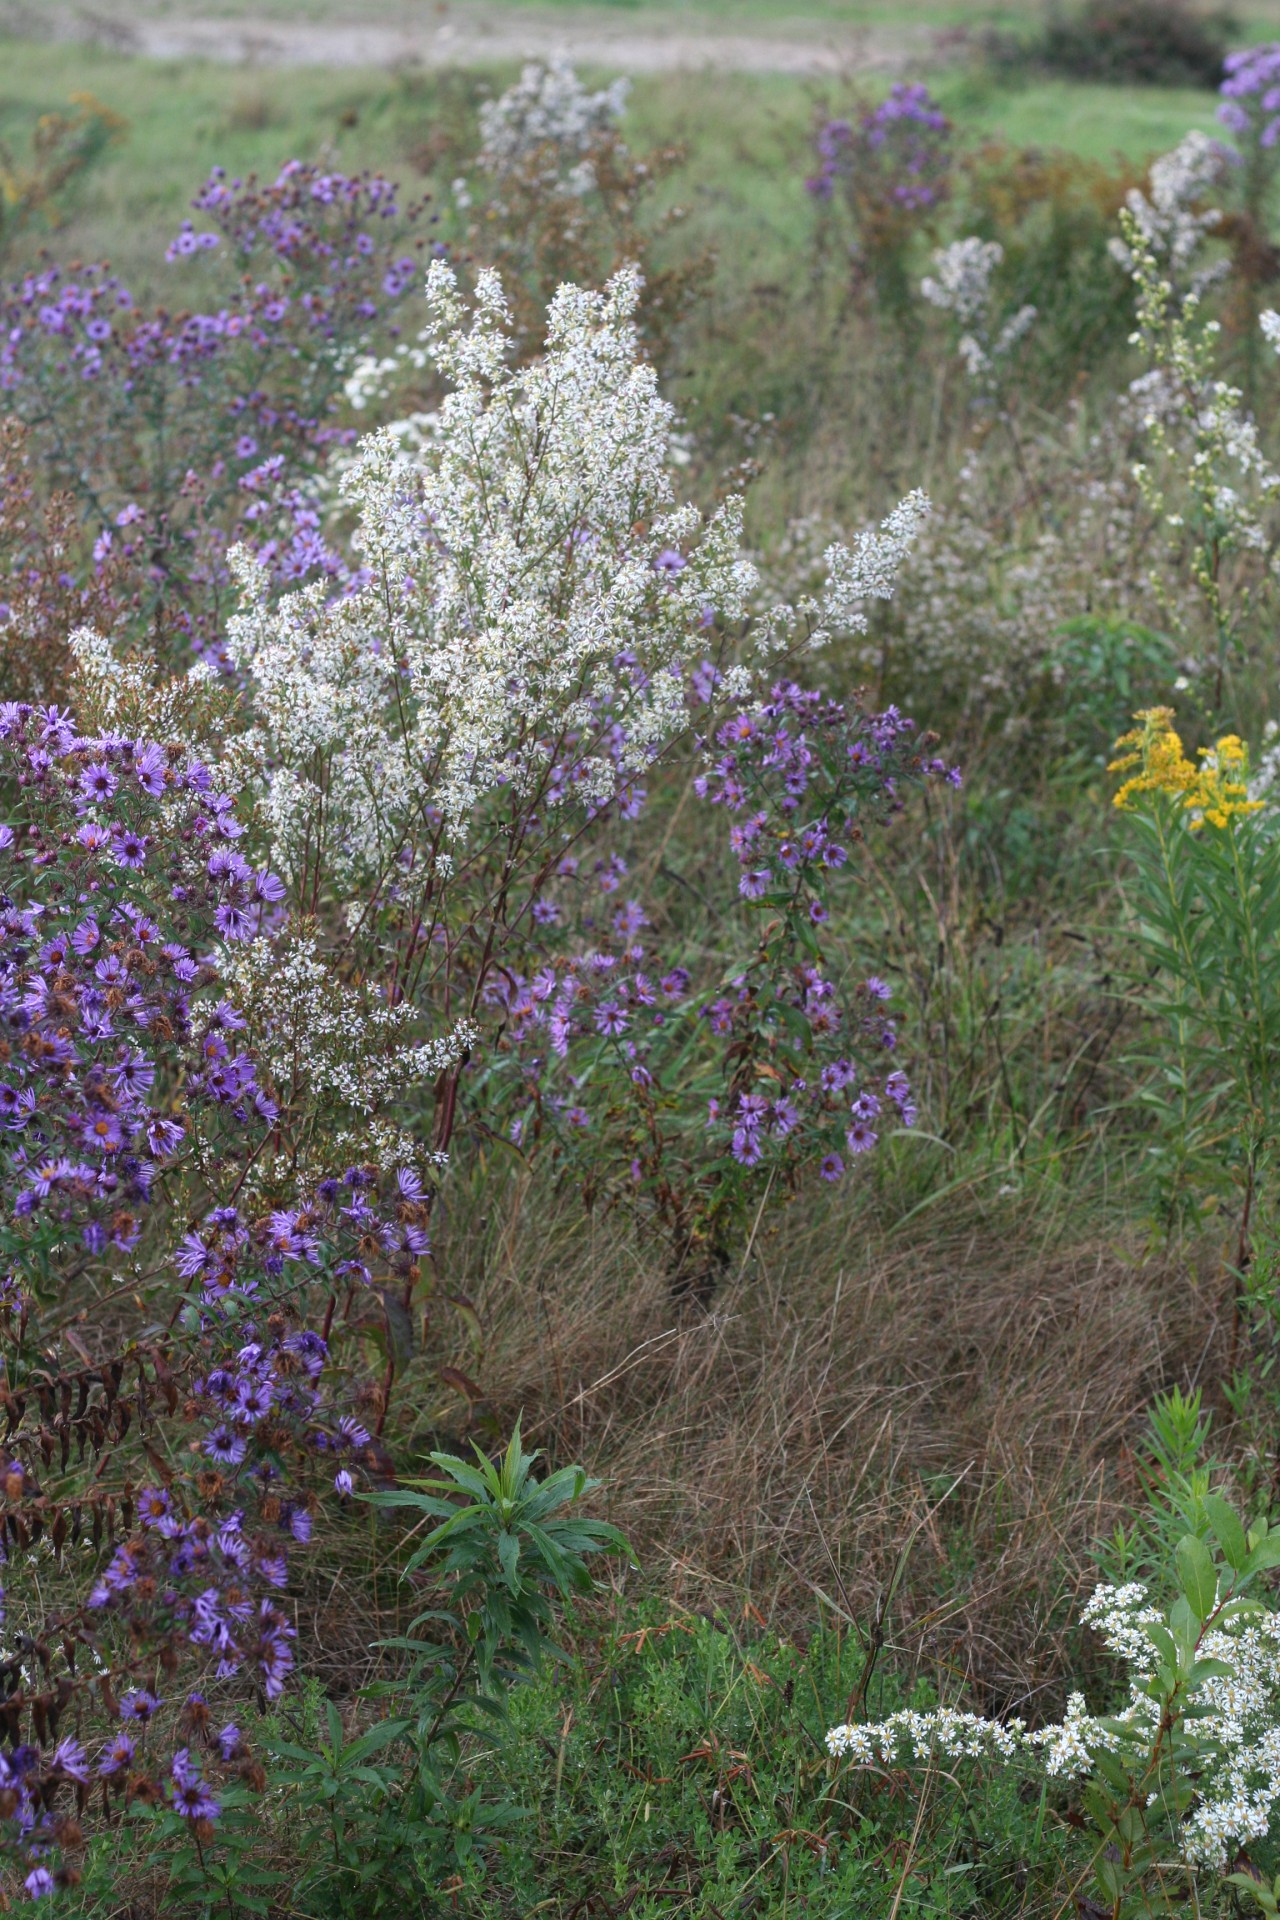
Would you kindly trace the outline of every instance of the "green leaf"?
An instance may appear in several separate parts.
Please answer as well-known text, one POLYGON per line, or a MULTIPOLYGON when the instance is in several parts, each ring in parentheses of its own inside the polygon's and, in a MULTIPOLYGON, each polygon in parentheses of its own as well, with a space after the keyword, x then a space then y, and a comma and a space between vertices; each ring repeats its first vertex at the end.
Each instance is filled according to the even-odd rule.
POLYGON ((1175 1559, 1179 1584, 1189 1607, 1199 1623, 1203 1624, 1212 1612, 1217 1600, 1217 1573, 1209 1549, 1196 1535, 1188 1534, 1180 1540, 1175 1550, 1175 1559))
POLYGON ((498 1535, 497 1542, 498 1556, 504 1579, 513 1593, 520 1590, 519 1563, 521 1544, 518 1534, 504 1528, 498 1535))
POLYGON ((1237 1872, 1226 1876, 1226 1884, 1234 1886, 1252 1897, 1268 1920, 1275 1920, 1280 1914, 1280 1878, 1271 1888, 1244 1872, 1237 1872))
MULTIPOLYGON (((1250 1574, 1271 1569, 1280 1564, 1280 1529, 1275 1529, 1268 1533, 1264 1533, 1252 1546, 1245 1563, 1245 1571, 1250 1574)), ((1255 1537, 1251 1529, 1251 1540, 1255 1537)))
POLYGON ((1217 1494, 1206 1494, 1203 1500, 1204 1512, 1224 1557, 1231 1568, 1238 1573, 1243 1569, 1248 1555, 1248 1548, 1243 1524, 1227 1501, 1217 1494))
POLYGON ((1180 1595, 1169 1608, 1167 1617, 1168 1625, 1183 1654, 1189 1659, 1193 1654, 1199 1636, 1200 1620, 1185 1598, 1180 1595))

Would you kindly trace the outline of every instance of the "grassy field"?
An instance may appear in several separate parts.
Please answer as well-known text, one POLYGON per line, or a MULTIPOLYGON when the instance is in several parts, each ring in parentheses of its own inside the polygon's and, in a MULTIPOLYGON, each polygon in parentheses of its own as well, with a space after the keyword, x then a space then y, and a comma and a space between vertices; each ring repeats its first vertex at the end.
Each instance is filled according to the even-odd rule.
MULTIPOLYGON (((0 42, 0 138, 20 143, 36 114, 60 107, 76 89, 89 89, 129 121, 128 135, 85 184, 50 243, 61 258, 106 255, 135 283, 159 292, 164 284, 160 257, 196 186, 216 163, 235 173, 272 171, 288 158, 323 152, 344 168, 374 167, 436 189, 431 137, 441 129, 462 142, 482 90, 506 84, 511 67, 468 72, 290 70, 287 78, 198 62, 151 63, 89 45, 54 45, 12 39, 0 42)), ((710 97, 701 76, 676 74, 637 79, 628 113, 629 136, 636 146, 681 143, 689 159, 672 191, 689 199, 691 239, 715 247, 730 281, 742 272, 779 273, 807 246, 814 215, 800 188, 809 131, 819 112, 840 111, 857 89, 778 76, 722 75, 710 97)), ((1040 80, 1010 88, 961 68, 945 67, 927 76, 946 108, 964 122, 968 136, 1064 149, 1097 161, 1141 161, 1172 146, 1189 127, 1213 125, 1213 97, 1195 92, 1120 89, 1040 80)))

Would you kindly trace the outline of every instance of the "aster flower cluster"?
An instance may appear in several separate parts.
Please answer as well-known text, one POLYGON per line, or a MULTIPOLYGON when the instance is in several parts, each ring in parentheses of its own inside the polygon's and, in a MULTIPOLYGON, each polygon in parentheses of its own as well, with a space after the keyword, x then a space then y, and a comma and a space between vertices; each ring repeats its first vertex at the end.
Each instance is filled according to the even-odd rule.
POLYGON ((950 124, 922 84, 895 84, 887 99, 853 119, 840 118, 825 122, 814 137, 820 165, 804 184, 823 210, 819 234, 825 258, 838 219, 848 223, 842 251, 856 292, 875 295, 872 309, 907 322, 914 306, 912 262, 919 239, 930 231, 949 192, 954 162, 950 124))
POLYGON ((208 994, 218 975, 206 958, 209 941, 234 942, 255 930, 281 889, 273 875, 246 862, 235 845, 242 832, 233 797, 215 790, 207 767, 186 755, 121 737, 82 738, 64 710, 9 703, 0 707, 0 773, 13 797, 12 823, 0 825, 0 992, 3 998, 0 1122, 7 1134, 4 1247, 27 1273, 53 1257, 82 1263, 136 1248, 157 1177, 178 1153, 205 1152, 252 1113, 269 1122, 276 1111, 249 1058, 234 1050, 234 1009, 208 994))
POLYGON ((326 957, 314 926, 294 925, 277 935, 262 934, 227 956, 224 977, 248 1024, 255 1053, 285 1093, 284 1127, 290 1164, 330 1162, 335 1152, 372 1157, 385 1164, 393 1156, 419 1162, 425 1156, 408 1135, 396 1131, 386 1116, 395 1109, 410 1110, 421 1088, 460 1066, 480 1038, 474 1020, 460 1019, 439 1039, 422 1039, 415 1035, 416 1015, 413 1001, 403 998, 391 1005, 375 991, 345 979, 326 957))
POLYGON ((1171 1715, 1164 1666, 1174 1646, 1168 1617, 1140 1583, 1098 1586, 1081 1615, 1129 1670, 1128 1703, 1115 1714, 1092 1715, 1080 1694, 1071 1695, 1063 1720, 1032 1731, 1018 1717, 998 1722, 950 1709, 898 1712, 881 1723, 836 1725, 825 1737, 829 1753, 859 1765, 889 1764, 905 1756, 920 1761, 934 1757, 1038 1760, 1047 1776, 1079 1780, 1093 1773, 1100 1754, 1120 1763, 1146 1793, 1133 1803, 1155 1811, 1162 1803, 1170 1764, 1196 1782, 1192 1802, 1170 1836, 1189 1864, 1222 1869, 1245 1846, 1266 1836, 1280 1798, 1280 1617, 1265 1607, 1231 1600, 1228 1582, 1187 1652, 1191 1664, 1176 1709, 1171 1715), (1160 1756, 1171 1749, 1170 1733, 1179 1743, 1176 1762, 1160 1756))
POLYGON ((416 1171, 391 1157, 300 1187, 297 1153, 275 1183, 290 1195, 264 1208, 260 1162, 275 1166, 268 1143, 297 1120, 296 1091, 281 1068, 282 1108, 235 1002, 232 957, 274 934, 284 884, 241 851, 253 838, 207 764, 186 749, 112 732, 82 734, 64 709, 0 704, 0 1018, 0 1127, 4 1220, 0 1233, 0 1567, 0 1666, 5 1674, 0 1844, 38 1897, 71 1878, 90 1785, 101 1783, 106 1816, 136 1803, 167 1804, 184 1820, 216 1821, 220 1807, 192 1753, 190 1685, 278 1695, 293 1664, 294 1622, 284 1602, 291 1549, 309 1541, 322 1494, 339 1501, 387 1464, 377 1437, 394 1378, 365 1379, 361 1356, 393 1319, 403 1344, 429 1251, 430 1196, 416 1171))
MULTIPOLYGON (((356 541, 370 584, 334 605, 315 588, 271 606, 252 563, 240 561, 244 606, 228 630, 234 660, 253 680, 268 776, 263 803, 283 856, 296 869, 316 859, 348 883, 377 882, 421 808, 433 809, 450 859, 483 831, 492 797, 507 794, 553 806, 567 794, 598 805, 647 768, 686 723, 682 669, 699 655, 712 622, 741 620, 756 574, 740 548, 742 501, 731 498, 709 519, 675 504, 668 462, 673 413, 638 354, 633 318, 640 289, 634 272, 620 274, 602 295, 564 286, 550 307, 545 356, 526 369, 507 370, 504 293, 496 277, 482 273, 469 326, 452 271, 437 261, 427 276, 435 362, 453 384, 421 462, 408 468, 390 435, 371 434, 344 477, 343 495, 361 514, 356 541), (573 741, 573 782, 555 777, 573 741)), ((928 509, 917 494, 853 550, 831 549, 828 606, 892 592, 893 571, 928 509)), ((818 637, 825 607, 811 602, 761 622, 761 645, 818 637)))
POLYGON ((601 702, 628 711, 630 767, 644 767, 684 712, 680 683, 663 669, 697 636, 712 608, 740 615, 746 571, 738 552, 739 506, 727 507, 703 530, 689 509, 673 512, 662 457, 671 416, 650 370, 637 364, 629 319, 638 289, 626 275, 603 297, 564 288, 551 311, 547 359, 520 377, 503 367, 502 289, 483 275, 474 327, 464 332, 452 274, 436 264, 428 287, 439 321, 437 359, 458 384, 441 408, 439 436, 421 470, 407 472, 389 435, 370 435, 344 479, 344 494, 362 513, 358 544, 369 573, 369 587, 332 606, 315 589, 271 609, 250 570, 242 571, 247 604, 228 630, 233 656, 252 677, 273 771, 264 805, 285 859, 321 858, 350 883, 373 880, 423 802, 438 809, 449 848, 499 788, 525 797, 546 781, 560 729, 576 733, 587 786, 603 797, 616 780, 614 760, 588 746, 601 702), (640 631, 646 650, 623 682, 612 662, 640 631), (654 561, 676 545, 693 547, 675 576, 654 561), (653 524, 639 543, 629 531, 639 517, 653 524))
POLYGON ((198 1690, 188 1696, 177 1717, 186 1743, 166 1761, 152 1753, 151 1721, 165 1703, 146 1687, 133 1688, 116 1703, 108 1681, 103 1688, 123 1725, 93 1757, 76 1736, 63 1736, 51 1749, 36 1743, 21 1744, 0 1762, 0 1794, 12 1810, 8 1818, 27 1838, 27 1853, 19 1869, 24 1893, 32 1900, 44 1899, 75 1883, 78 1871, 66 1859, 82 1842, 84 1816, 95 1789, 105 1807, 140 1805, 169 1807, 203 1844, 213 1838, 222 1807, 208 1773, 211 1764, 223 1779, 261 1793, 266 1781, 265 1771, 234 1722, 229 1721, 215 1734, 208 1702, 198 1690))
MULTIPOLYGON (((529 1157, 544 1148, 572 1166, 588 1192, 631 1207, 665 1236, 678 1279, 692 1261, 723 1261, 747 1206, 769 1182, 779 1202, 811 1166, 834 1182, 889 1129, 912 1126, 917 1114, 906 1075, 892 1064, 897 1029, 886 1011, 890 988, 876 976, 838 988, 822 951, 830 897, 868 827, 884 822, 921 778, 959 776, 935 757, 900 713, 868 714, 783 681, 762 705, 740 705, 706 740, 706 765, 693 781, 693 794, 725 823, 728 859, 701 876, 701 888, 729 886, 714 910, 732 925, 746 914, 748 937, 737 951, 701 952, 655 940, 641 902, 627 897, 602 924, 598 903, 625 891, 627 862, 615 851, 589 863, 567 856, 529 907, 531 953, 544 961, 535 972, 503 972, 485 997, 503 1012, 498 1045, 518 1074, 508 1085, 509 1137, 529 1157)), ((706 662, 689 679, 694 707, 716 695, 716 671, 706 662)))
MULTIPOLYGON (((1230 168, 1230 151, 1221 143, 1194 129, 1170 152, 1152 161, 1147 192, 1133 187, 1126 196, 1126 206, 1140 250, 1152 255, 1163 271, 1179 283, 1185 280, 1207 241, 1223 224, 1222 210, 1207 203, 1224 188, 1230 168)), ((1190 290, 1200 292, 1223 275, 1225 261, 1196 266, 1187 282, 1190 290)), ((1137 252, 1127 238, 1115 237, 1110 243, 1111 254, 1130 275, 1135 272, 1137 252)))
POLYGON ((827 120, 814 138, 821 168, 805 182, 807 190, 817 198, 830 199, 841 182, 861 200, 875 198, 906 212, 919 212, 934 206, 946 195, 951 164, 950 141, 951 125, 922 83, 896 83, 885 100, 853 122, 841 119, 827 120))
MULTIPOLYGON (((27 425, 51 486, 68 489, 93 528, 94 552, 75 556, 77 574, 128 560, 148 638, 169 634, 174 651, 216 641, 227 547, 238 537, 253 539, 277 580, 342 576, 342 562, 323 537, 309 476, 317 475, 345 431, 333 416, 342 388, 344 359, 355 344, 394 335, 394 311, 417 282, 424 206, 402 202, 393 184, 375 175, 352 177, 291 161, 269 185, 212 175, 194 202, 200 229, 188 222, 168 250, 171 262, 201 257, 224 295, 220 303, 195 312, 146 308, 106 266, 43 266, 0 290, 0 384, 7 410, 27 425), (85 445, 96 450, 91 479, 82 456, 85 445)), ((18 651, 28 636, 0 625, 0 637, 18 651)))
MULTIPOLYGON (((822 642, 825 620, 865 628, 867 602, 890 597, 898 568, 929 511, 923 495, 911 494, 875 529, 827 549, 822 595, 765 611, 746 638, 747 661, 714 669, 702 659, 714 629, 743 621, 756 573, 740 548, 742 502, 731 499, 709 520, 676 503, 670 472, 671 409, 637 350, 635 273, 620 274, 601 295, 563 286, 550 307, 544 357, 521 368, 507 366, 506 302, 497 277, 483 274, 468 317, 449 269, 436 262, 428 277, 432 355, 454 385, 415 457, 382 432, 364 441, 343 477, 367 584, 334 601, 316 585, 274 602, 250 557, 234 556, 244 590, 228 646, 249 687, 249 748, 260 765, 259 808, 296 906, 312 918, 280 943, 254 942, 229 962, 259 1050, 278 1080, 335 1102, 322 1133, 387 1154, 363 1129, 372 1102, 414 1078, 432 1083, 430 1159, 441 1161, 468 1088, 489 1087, 484 1010, 500 1009, 508 1044, 546 1028, 617 1042, 606 994, 597 1008, 557 926, 574 876, 622 857, 606 839, 643 809, 650 778, 694 725, 699 701, 747 711, 759 656, 822 642), (525 982, 548 979, 544 959, 568 967, 560 989, 525 996, 525 982), (343 934, 317 908, 336 888, 349 903, 343 934), (439 1005, 461 1016, 444 1035, 432 1022, 439 1005)), ((825 977, 793 973, 750 984, 732 1015, 709 1014, 704 1029, 745 1031, 759 1015, 774 1036, 783 1005, 824 1032, 838 1024, 825 977)), ((803 794, 810 749, 790 737, 807 697, 788 687, 765 715, 783 723, 765 778, 803 794)), ((880 782, 901 752, 894 718, 874 722, 846 768, 880 782)), ((549 1086, 531 1096, 580 1133, 587 1106, 549 1086)), ((857 779, 836 794, 841 823, 822 827, 832 867, 857 779)), ((761 1132, 750 1105, 725 1133, 743 1132, 742 1164, 761 1132)), ((873 1136, 870 1104, 842 1121, 861 1147, 873 1136)), ((795 1130, 784 1106, 764 1131, 783 1141, 795 1130)), ((796 909, 812 939, 821 908, 807 897, 796 909)), ((733 1103, 756 1090, 746 1082, 716 1088, 733 1103)), ((803 1129, 787 1148, 788 1164, 800 1158, 803 1129)), ((637 1061, 632 1088, 654 1070, 637 1061)), ((838 709, 817 733, 845 724, 838 709)))
POLYGON ((569 62, 554 60, 546 64, 530 63, 523 70, 520 79, 494 100, 482 104, 479 117, 482 145, 476 164, 501 183, 506 176, 527 176, 531 166, 546 185, 557 191, 582 194, 595 184, 589 155, 603 136, 612 134, 622 114, 631 82, 621 77, 593 94, 588 91, 569 62))
POLYGON ((935 273, 921 281, 921 295, 935 307, 952 315, 961 330, 957 351, 972 381, 991 392, 998 388, 1010 355, 1034 324, 1037 309, 1027 304, 1001 322, 994 310, 993 276, 1002 263, 1005 252, 999 243, 971 236, 952 243, 934 253, 935 273))
POLYGON ((1218 111, 1219 121, 1239 140, 1250 140, 1267 150, 1275 148, 1280 139, 1280 42, 1270 42, 1229 53, 1224 62, 1224 77, 1220 87, 1222 103, 1218 111))
MULTIPOLYGON (((19 1651, 7 1654, 6 1731, 12 1746, 0 1842, 34 1872, 50 1873, 48 1854, 75 1846, 87 1796, 78 1793, 74 1828, 58 1789, 102 1782, 107 1817, 137 1802, 167 1800, 185 1819, 217 1820, 219 1808, 185 1746, 212 1693, 229 1700, 246 1687, 276 1699, 293 1667, 296 1630, 285 1600, 292 1551, 310 1543, 325 1493, 336 1502, 385 1469, 385 1456, 367 1420, 386 1414, 386 1387, 361 1386, 334 1363, 339 1345, 358 1353, 370 1312, 380 1320, 382 1294, 412 1296, 427 1249, 427 1196, 416 1174, 352 1167, 320 1184, 304 1204, 254 1218, 232 1203, 214 1206, 171 1252, 181 1291, 167 1340, 118 1356, 50 1375, 45 1347, 35 1374, 28 1358, 39 1327, 8 1348, 0 1551, 6 1564, 7 1624, 19 1651), (77 1736, 54 1747, 61 1722, 74 1714, 77 1736), (175 1471, 178 1444, 194 1459, 175 1471)), ((238 1737, 222 1740, 224 1761, 239 1756, 238 1737)))

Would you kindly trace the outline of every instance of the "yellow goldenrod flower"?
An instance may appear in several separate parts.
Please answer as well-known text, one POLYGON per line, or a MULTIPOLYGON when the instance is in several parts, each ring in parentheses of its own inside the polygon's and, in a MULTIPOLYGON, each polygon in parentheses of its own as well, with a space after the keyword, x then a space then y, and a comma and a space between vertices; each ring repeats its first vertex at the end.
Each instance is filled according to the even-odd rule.
POLYGON ((1194 831, 1207 824, 1224 829, 1232 819, 1258 811, 1262 803, 1248 799, 1248 749, 1236 734, 1222 736, 1212 748, 1200 748, 1201 765, 1197 767, 1187 758, 1170 708, 1151 708, 1134 715, 1141 724, 1115 742, 1119 757, 1110 764, 1109 771, 1132 773, 1115 794, 1114 804, 1124 810, 1132 806, 1137 796, 1146 793, 1163 793, 1179 800, 1183 809, 1196 816, 1188 823, 1194 831))
POLYGON ((1158 707, 1137 712, 1134 718, 1142 724, 1116 740, 1116 751, 1120 756, 1110 764, 1108 771, 1121 772, 1138 769, 1115 794, 1114 804, 1123 809, 1129 807, 1136 795, 1147 792, 1184 793, 1197 781, 1197 771, 1185 755, 1180 737, 1173 725, 1173 709, 1158 707))

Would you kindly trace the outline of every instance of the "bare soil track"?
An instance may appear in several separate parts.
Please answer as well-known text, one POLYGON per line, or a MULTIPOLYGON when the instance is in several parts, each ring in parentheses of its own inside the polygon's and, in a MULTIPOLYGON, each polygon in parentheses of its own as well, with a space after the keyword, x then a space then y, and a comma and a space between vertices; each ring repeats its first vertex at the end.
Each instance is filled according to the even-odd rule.
POLYGON ((57 4, 57 0, 12 0, 0 5, 0 31, 45 39, 94 42, 124 52, 160 59, 201 58, 236 64, 270 66, 373 67, 415 63, 435 69, 552 56, 623 72, 725 71, 810 75, 897 71, 931 52, 936 59, 950 36, 920 25, 863 28, 806 21, 755 25, 739 21, 720 29, 670 18, 603 18, 595 12, 545 14, 457 0, 389 11, 353 0, 348 20, 306 20, 247 14, 221 18, 184 5, 153 13, 126 0, 96 0, 96 4, 57 4))

